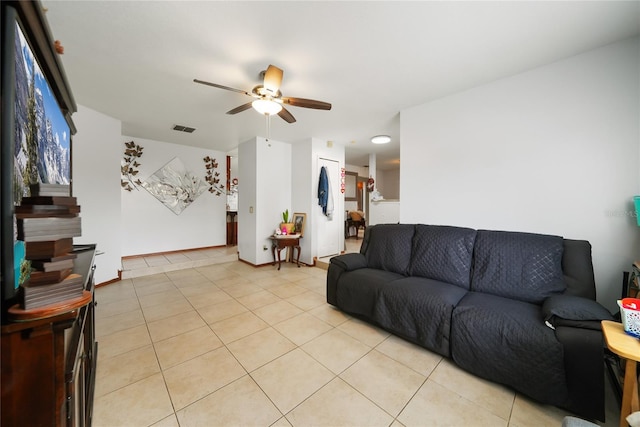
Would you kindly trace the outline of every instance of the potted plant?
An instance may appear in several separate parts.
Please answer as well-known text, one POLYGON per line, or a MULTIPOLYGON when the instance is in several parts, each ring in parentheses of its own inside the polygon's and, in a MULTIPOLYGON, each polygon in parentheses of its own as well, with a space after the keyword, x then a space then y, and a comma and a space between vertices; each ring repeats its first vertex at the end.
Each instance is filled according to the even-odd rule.
POLYGON ((283 221, 281 222, 280 227, 281 231, 284 227, 286 230, 287 234, 293 234, 294 224, 293 222, 289 222, 289 213, 288 209, 282 213, 282 217, 283 221))

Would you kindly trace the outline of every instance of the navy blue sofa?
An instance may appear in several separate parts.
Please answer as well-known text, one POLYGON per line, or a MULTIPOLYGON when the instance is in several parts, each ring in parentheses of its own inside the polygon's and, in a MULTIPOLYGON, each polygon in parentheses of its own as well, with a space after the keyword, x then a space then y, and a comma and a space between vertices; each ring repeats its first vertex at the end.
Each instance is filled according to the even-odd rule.
POLYGON ((613 318, 604 307, 597 303, 590 244, 586 241, 565 239, 559 236, 417 224, 384 224, 367 227, 360 253, 345 254, 331 258, 327 276, 327 302, 346 312, 368 321, 421 346, 451 359, 460 367, 478 376, 507 386, 537 401, 566 409, 584 418, 604 420, 604 345, 599 321, 613 318))

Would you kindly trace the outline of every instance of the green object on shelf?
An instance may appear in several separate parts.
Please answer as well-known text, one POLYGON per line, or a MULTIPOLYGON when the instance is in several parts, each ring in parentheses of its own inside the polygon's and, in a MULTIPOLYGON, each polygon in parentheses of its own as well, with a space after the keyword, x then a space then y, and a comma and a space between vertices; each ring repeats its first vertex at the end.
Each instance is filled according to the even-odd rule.
POLYGON ((638 226, 640 226, 640 196, 635 196, 634 199, 636 215, 636 218, 638 226))

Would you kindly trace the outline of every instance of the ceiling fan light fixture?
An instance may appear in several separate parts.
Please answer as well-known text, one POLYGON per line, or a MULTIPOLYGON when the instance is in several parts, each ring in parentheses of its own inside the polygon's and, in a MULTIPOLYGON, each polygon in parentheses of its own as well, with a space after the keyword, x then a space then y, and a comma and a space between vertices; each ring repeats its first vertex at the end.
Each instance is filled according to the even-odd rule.
POLYGON ((233 115, 247 110, 253 108, 260 113, 269 117, 276 114, 287 123, 295 123, 296 119, 283 105, 321 110, 331 110, 332 107, 330 103, 311 99, 290 97, 283 97, 280 88, 282 82, 283 70, 273 65, 269 65, 268 69, 260 73, 264 84, 255 86, 250 92, 218 84, 196 79, 193 82, 246 95, 255 99, 253 102, 248 102, 232 109, 226 112, 226 114, 233 115))
POLYGON ((278 113, 283 109, 282 105, 274 101, 265 99, 259 99, 252 102, 252 107, 261 114, 269 115, 273 115, 278 113))
POLYGON ((377 135, 371 138, 371 142, 374 144, 386 144, 390 142, 391 140, 390 136, 386 135, 377 135))

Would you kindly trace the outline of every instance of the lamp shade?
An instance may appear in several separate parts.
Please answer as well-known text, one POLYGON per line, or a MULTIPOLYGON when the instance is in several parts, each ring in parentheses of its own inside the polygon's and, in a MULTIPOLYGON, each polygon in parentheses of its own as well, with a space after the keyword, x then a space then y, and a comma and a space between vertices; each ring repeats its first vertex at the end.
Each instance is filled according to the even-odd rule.
POLYGON ((261 114, 272 115, 276 114, 282 110, 282 105, 274 101, 263 99, 259 99, 252 102, 252 107, 261 114))

